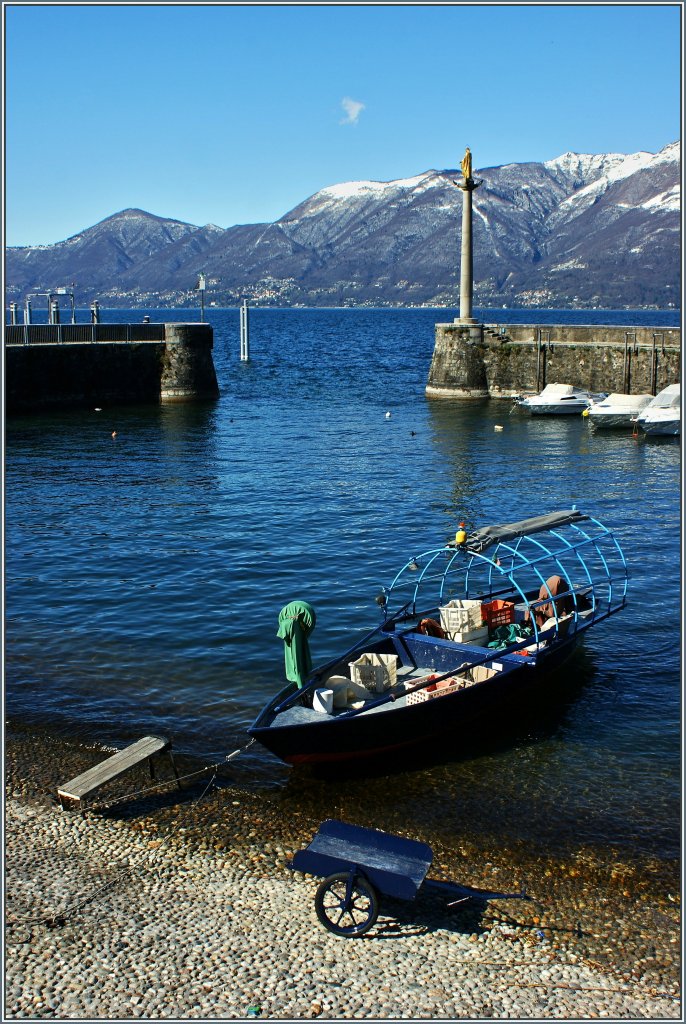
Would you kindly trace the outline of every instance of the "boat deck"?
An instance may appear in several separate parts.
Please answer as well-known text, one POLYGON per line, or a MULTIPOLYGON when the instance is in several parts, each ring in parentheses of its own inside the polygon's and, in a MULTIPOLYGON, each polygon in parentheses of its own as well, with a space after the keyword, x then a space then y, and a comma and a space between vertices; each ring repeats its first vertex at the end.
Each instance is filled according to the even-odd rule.
MULTIPOLYGON (((328 718, 334 718, 356 708, 349 707, 334 708, 330 716, 312 708, 299 705, 294 705, 280 713, 271 725, 277 727, 310 724, 328 718)), ((435 671, 432 667, 415 667, 410 665, 398 667, 396 674, 402 684, 406 684, 423 678, 435 671)), ((405 706, 406 700, 400 689, 396 688, 397 697, 394 702, 364 709, 364 714, 373 714, 382 712, 390 709, 405 706)), ((370 692, 369 699, 370 705, 384 694, 370 692)))
MULTIPOLYGON (((281 727, 307 725, 344 715, 352 710, 359 711, 365 715, 371 715, 407 706, 407 695, 402 691, 408 686, 432 674, 443 674, 433 667, 402 666, 397 669, 399 684, 392 690, 396 695, 395 701, 373 706, 374 702, 385 694, 370 691, 368 708, 364 706, 366 702, 361 702, 343 707, 335 707, 329 715, 311 708, 296 704, 281 712, 271 724, 272 727, 281 727)), ((472 685, 477 680, 462 676, 465 686, 472 685)), ((460 671, 456 667, 455 674, 460 671)))

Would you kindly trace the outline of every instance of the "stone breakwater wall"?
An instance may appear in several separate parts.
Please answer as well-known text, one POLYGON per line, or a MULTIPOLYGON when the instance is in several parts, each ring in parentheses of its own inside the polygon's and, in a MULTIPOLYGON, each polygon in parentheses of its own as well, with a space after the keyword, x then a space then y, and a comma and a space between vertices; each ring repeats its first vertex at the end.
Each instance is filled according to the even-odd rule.
POLYGON ((213 358, 213 330, 210 324, 165 323, 157 325, 29 325, 28 331, 21 325, 6 328, 5 347, 5 392, 6 412, 13 413, 109 405, 165 403, 217 399, 219 392, 213 358))
POLYGON ((680 328, 552 325, 468 325, 451 323, 436 325, 434 351, 426 391, 428 398, 510 398, 522 392, 538 392, 549 383, 565 383, 595 391, 630 393, 656 393, 668 385, 680 381, 681 333, 680 328))

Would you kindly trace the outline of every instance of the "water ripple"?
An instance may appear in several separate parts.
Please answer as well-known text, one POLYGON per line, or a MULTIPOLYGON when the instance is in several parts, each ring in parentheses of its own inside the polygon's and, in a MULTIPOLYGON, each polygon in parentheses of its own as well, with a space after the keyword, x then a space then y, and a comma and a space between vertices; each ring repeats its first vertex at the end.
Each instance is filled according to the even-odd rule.
MULTIPOLYGON (((306 598, 317 608, 318 625, 311 641, 315 660, 325 659, 379 618, 374 597, 408 555, 445 542, 461 519, 475 526, 576 504, 612 525, 630 555, 630 603, 624 614, 594 630, 574 667, 579 686, 554 718, 531 723, 514 744, 466 763, 427 769, 421 783, 454 795, 474 785, 486 796, 536 807, 537 828, 572 827, 589 837, 669 848, 678 825, 680 694, 679 641, 680 445, 633 439, 630 433, 594 434, 583 419, 532 420, 503 402, 426 401, 424 391, 433 345, 434 311, 253 311, 250 365, 239 364, 237 311, 212 311, 221 399, 214 405, 119 409, 17 418, 7 423, 6 492, 6 707, 10 716, 112 744, 152 731, 169 731, 178 750, 205 756, 236 747, 260 706, 282 681, 282 651, 275 632, 278 610, 294 597, 306 598)), ((290 775, 253 747, 245 772, 281 786, 290 775)))

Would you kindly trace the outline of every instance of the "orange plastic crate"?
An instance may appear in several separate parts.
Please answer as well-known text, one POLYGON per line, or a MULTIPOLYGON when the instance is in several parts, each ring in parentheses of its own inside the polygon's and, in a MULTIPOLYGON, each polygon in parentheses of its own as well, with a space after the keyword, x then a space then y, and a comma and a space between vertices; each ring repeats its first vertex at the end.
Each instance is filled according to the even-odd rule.
POLYGON ((499 626, 511 624, 514 620, 515 604, 511 602, 497 599, 482 605, 482 615, 483 621, 487 623, 489 629, 493 629, 499 626))

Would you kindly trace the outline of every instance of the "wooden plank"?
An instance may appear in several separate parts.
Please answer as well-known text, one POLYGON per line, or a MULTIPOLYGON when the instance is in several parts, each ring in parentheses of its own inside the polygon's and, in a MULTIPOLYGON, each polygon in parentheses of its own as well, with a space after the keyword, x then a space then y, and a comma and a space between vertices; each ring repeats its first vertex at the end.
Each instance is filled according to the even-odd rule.
POLYGON ((82 801, 85 797, 104 784, 118 777, 131 768, 155 754, 171 747, 171 741, 166 738, 157 736, 146 736, 81 774, 68 783, 58 788, 58 796, 63 807, 65 801, 82 801))

